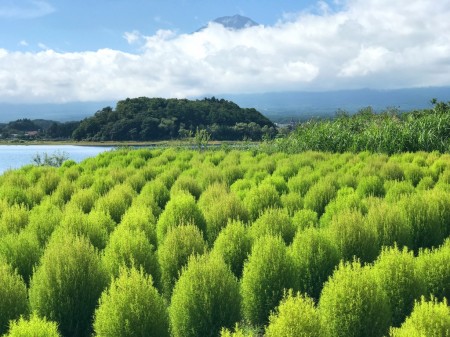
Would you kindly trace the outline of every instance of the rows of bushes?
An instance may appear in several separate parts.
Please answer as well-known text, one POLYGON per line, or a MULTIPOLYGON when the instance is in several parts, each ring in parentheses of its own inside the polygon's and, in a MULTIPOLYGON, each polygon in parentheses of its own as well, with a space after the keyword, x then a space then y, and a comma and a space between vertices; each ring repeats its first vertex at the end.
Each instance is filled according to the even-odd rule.
POLYGON ((0 335, 13 336, 63 336, 297 336, 449 336, 450 324, 448 301, 450 290, 450 155, 421 152, 395 155, 309 152, 293 155, 282 153, 268 154, 251 151, 128 150, 121 149, 103 154, 78 164, 68 160, 59 168, 29 166, 0 175, 0 335))

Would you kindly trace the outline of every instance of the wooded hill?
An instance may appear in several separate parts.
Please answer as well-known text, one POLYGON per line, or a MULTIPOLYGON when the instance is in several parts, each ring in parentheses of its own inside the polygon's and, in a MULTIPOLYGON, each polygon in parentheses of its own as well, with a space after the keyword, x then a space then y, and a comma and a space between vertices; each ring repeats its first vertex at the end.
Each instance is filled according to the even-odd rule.
POLYGON ((118 102, 116 108, 107 107, 97 112, 93 117, 85 118, 73 133, 74 140, 114 141, 127 140, 141 141, 174 139, 187 137, 195 133, 197 129, 207 129, 213 140, 241 140, 245 138, 255 140, 260 140, 264 134, 270 136, 276 133, 274 124, 255 109, 241 108, 235 103, 221 99, 211 98, 206 98, 202 100, 171 99, 141 97, 132 99, 129 98, 118 102))

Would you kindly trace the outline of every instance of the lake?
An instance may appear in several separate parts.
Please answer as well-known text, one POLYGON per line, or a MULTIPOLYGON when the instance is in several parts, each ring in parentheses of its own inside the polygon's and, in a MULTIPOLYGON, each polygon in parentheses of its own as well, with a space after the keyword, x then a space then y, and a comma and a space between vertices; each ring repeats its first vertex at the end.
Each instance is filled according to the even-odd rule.
POLYGON ((99 153, 111 150, 114 147, 88 146, 62 145, 0 145, 0 174, 9 169, 15 169, 33 163, 33 158, 38 154, 42 155, 45 153, 52 155, 56 153, 64 153, 68 158, 78 162, 82 161, 84 159, 98 155, 99 153))

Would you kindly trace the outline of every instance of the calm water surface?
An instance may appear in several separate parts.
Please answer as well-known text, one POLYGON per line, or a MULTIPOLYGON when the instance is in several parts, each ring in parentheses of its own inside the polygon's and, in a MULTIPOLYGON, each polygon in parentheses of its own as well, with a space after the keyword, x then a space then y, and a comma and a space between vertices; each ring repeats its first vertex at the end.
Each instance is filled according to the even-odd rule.
POLYGON ((113 149, 112 147, 81 146, 68 145, 0 145, 0 174, 9 169, 14 169, 19 168, 25 165, 32 164, 33 157, 37 154, 43 155, 45 153, 52 155, 58 152, 66 154, 68 158, 79 162, 86 158, 95 156, 99 153, 113 149))

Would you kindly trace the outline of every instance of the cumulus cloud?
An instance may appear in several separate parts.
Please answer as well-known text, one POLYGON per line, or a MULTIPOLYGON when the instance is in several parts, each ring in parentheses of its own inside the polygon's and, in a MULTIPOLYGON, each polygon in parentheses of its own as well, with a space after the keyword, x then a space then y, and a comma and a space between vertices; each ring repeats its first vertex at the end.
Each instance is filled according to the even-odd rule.
POLYGON ((13 19, 29 19, 44 16, 53 13, 55 9, 51 4, 46 1, 36 0, 23 0, 17 1, 5 0, 0 1, 0 18, 13 19))
POLYGON ((272 26, 256 26, 241 30, 228 30, 218 24, 211 23, 206 29, 192 34, 179 34, 170 30, 161 30, 149 37, 135 31, 123 34, 128 43, 140 43, 140 53, 130 53, 106 49, 91 52, 63 53, 47 50, 36 53, 25 53, 0 50, 0 101, 73 101, 108 100, 139 96, 182 97, 212 94, 269 92, 289 90, 333 90, 359 88, 375 88, 382 89, 450 85, 450 20, 450 3, 446 0, 396 0, 342 0, 330 2, 319 1, 315 10, 291 14, 272 26))

